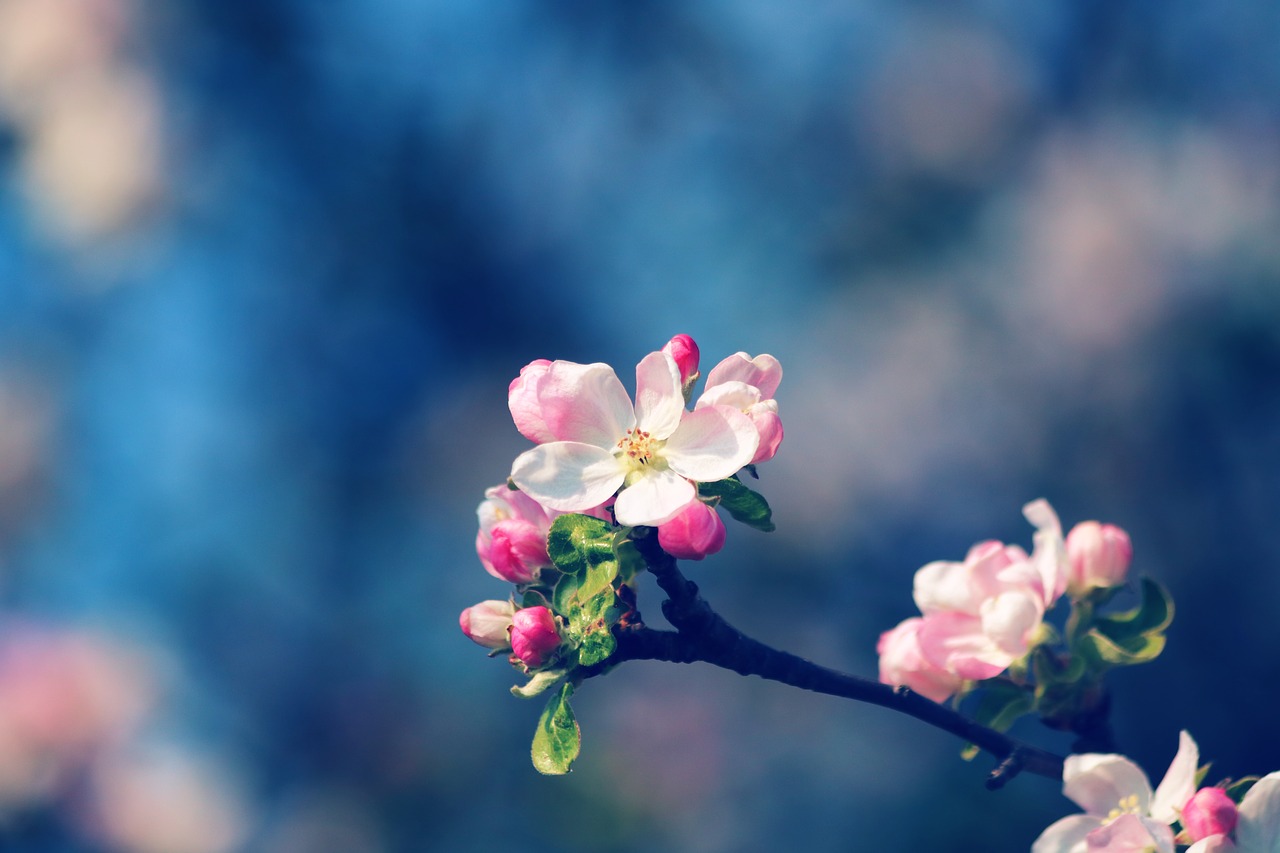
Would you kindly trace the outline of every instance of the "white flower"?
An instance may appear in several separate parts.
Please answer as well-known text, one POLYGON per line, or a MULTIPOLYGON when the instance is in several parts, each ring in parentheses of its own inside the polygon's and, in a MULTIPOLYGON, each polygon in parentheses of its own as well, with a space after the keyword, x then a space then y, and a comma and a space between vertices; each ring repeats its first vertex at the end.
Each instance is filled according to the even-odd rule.
POLYGON ((1087 853, 1094 850, 1111 852, 1155 850, 1161 853, 1174 853, 1174 837, 1170 825, 1178 819, 1181 809, 1195 792, 1195 778, 1198 761, 1198 748, 1188 732, 1182 731, 1179 748, 1164 778, 1153 793, 1145 773, 1129 759, 1117 754, 1086 754, 1069 756, 1064 765, 1063 794, 1085 809, 1086 814, 1069 816, 1050 825, 1033 844, 1032 853, 1087 853))
POLYGON ((635 406, 610 366, 557 361, 537 371, 528 381, 513 383, 513 393, 520 392, 520 406, 511 405, 518 427, 530 411, 537 415, 539 429, 523 433, 555 437, 516 458, 510 476, 520 489, 542 505, 568 513, 598 507, 621 488, 614 509, 619 524, 656 526, 674 518, 695 496, 694 482, 714 482, 729 477, 752 460, 759 441, 757 429, 746 415, 728 406, 710 405, 693 412, 685 411, 679 368, 669 354, 654 351, 638 363, 635 406))

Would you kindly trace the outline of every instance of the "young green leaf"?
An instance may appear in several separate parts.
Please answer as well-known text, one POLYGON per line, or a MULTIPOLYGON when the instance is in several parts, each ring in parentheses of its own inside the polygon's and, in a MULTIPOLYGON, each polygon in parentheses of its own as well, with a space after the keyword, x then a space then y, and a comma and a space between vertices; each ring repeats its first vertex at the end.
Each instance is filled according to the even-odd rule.
POLYGON ((559 691, 550 698, 542 713, 532 742, 531 755, 534 767, 541 773, 549 775, 562 775, 567 773, 580 752, 580 730, 569 703, 569 699, 573 692, 573 684, 565 683, 559 691))
POLYGON ((729 478, 715 482, 698 484, 698 492, 702 497, 719 498, 719 506, 723 507, 734 519, 764 532, 771 532, 776 529, 771 517, 771 510, 765 498, 735 479, 729 478))

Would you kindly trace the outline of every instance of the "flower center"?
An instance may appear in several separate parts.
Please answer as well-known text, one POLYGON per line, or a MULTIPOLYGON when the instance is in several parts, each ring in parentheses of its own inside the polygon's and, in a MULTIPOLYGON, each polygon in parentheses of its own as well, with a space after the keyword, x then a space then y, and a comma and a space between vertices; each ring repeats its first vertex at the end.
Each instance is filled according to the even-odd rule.
POLYGON ((623 455, 635 465, 646 465, 650 463, 661 446, 664 442, 653 438, 649 432, 636 428, 629 429, 617 445, 623 455))
POLYGON ((1126 814, 1138 814, 1138 797, 1135 795, 1129 795, 1120 800, 1117 807, 1112 809, 1106 817, 1105 822, 1109 823, 1126 814))

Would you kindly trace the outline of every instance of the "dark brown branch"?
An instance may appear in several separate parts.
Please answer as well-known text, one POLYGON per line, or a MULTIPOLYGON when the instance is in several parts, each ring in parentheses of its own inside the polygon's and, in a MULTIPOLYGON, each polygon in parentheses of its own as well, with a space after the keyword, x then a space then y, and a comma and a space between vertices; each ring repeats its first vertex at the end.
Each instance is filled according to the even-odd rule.
POLYGON ((1063 758, 979 724, 904 687, 894 687, 820 666, 790 653, 780 651, 744 635, 716 613, 699 594, 697 586, 683 576, 673 559, 659 548, 655 536, 638 538, 637 545, 666 596, 662 612, 677 631, 657 631, 638 624, 618 631, 618 648, 606 664, 582 673, 589 678, 627 660, 660 660, 680 663, 705 662, 745 675, 754 675, 804 689, 873 704, 899 711, 957 736, 996 757, 1000 761, 987 780, 988 788, 1000 788, 1022 771, 1061 780, 1063 758))

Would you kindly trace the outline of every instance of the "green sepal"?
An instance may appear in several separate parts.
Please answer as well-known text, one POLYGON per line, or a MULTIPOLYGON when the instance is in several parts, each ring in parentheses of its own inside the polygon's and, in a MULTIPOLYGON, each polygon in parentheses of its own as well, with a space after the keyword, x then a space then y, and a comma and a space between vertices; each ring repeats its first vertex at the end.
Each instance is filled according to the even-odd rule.
POLYGON ((1082 652, 1093 658, 1111 665, 1132 665, 1148 662, 1155 659, 1163 651, 1166 641, 1164 634, 1142 634, 1120 640, 1113 639, 1095 628, 1079 640, 1079 647, 1082 652))
POLYGON ((525 685, 516 685, 510 688, 513 695, 523 698, 532 698, 545 692, 558 683, 565 677, 568 670, 561 668, 559 669, 545 670, 535 673, 525 685))
POLYGON ((1139 604, 1129 611, 1098 617, 1094 620, 1094 627, 1105 636, 1118 643, 1137 636, 1156 634, 1165 630, 1172 622, 1174 611, 1172 598, 1162 585, 1148 578, 1142 578, 1139 604))
POLYGON ((575 513, 559 516, 552 522, 547 538, 548 554, 556 567, 567 575, 576 574, 597 563, 614 559, 612 542, 614 530, 609 523, 597 518, 575 513))
POLYGON ((698 484, 698 493, 703 498, 719 498, 719 505, 727 510, 734 519, 764 532, 771 532, 776 529, 771 517, 771 510, 765 498, 752 490, 736 479, 730 478, 715 482, 698 484))
POLYGON ((978 722, 992 729, 1002 732, 1007 731, 1017 719, 1033 710, 1034 702, 1032 692, 1024 687, 1010 680, 1001 678, 994 678, 981 681, 981 697, 977 706, 973 712, 973 718, 978 722))
POLYGON ((1262 778, 1257 776, 1247 776, 1233 782, 1225 786, 1224 790, 1229 798, 1238 805, 1246 793, 1262 778))
POLYGON ((541 773, 548 775, 563 775, 569 771, 580 750, 580 730, 569 703, 569 699, 574 690, 572 683, 565 683, 559 692, 550 697, 541 715, 532 741, 531 756, 534 767, 541 773))

